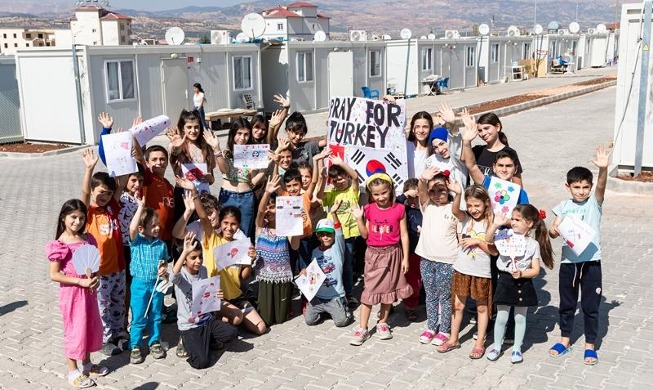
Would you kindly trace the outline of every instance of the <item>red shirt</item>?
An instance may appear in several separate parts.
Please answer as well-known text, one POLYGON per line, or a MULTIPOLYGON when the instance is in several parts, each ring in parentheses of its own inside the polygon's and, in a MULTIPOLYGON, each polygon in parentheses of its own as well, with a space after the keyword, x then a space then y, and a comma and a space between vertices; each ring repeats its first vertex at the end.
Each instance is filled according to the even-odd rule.
POLYGON ((158 237, 163 240, 172 240, 172 231, 175 223, 174 218, 174 187, 163 177, 159 177, 146 168, 144 178, 144 188, 143 195, 145 199, 145 206, 153 209, 157 212, 161 229, 158 237))

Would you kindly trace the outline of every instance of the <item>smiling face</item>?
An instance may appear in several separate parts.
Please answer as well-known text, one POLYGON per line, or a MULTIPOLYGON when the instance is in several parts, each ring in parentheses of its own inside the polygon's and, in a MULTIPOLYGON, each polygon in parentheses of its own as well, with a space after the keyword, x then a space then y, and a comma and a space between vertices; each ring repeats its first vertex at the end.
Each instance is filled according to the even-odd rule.
POLYGON ((85 224, 86 217, 83 212, 79 210, 75 210, 68 214, 63 218, 64 227, 67 232, 72 235, 79 231, 85 224))
POLYGON ((564 185, 569 189, 572 196, 573 201, 578 202, 583 202, 588 199, 591 193, 592 183, 586 180, 579 181, 573 182, 564 185))
POLYGON ((248 142, 250 137, 250 133, 249 129, 245 128, 241 128, 236 131, 236 132, 234 136, 234 143, 238 145, 246 145, 248 142))
POLYGON ((509 157, 502 157, 504 158, 497 159, 493 165, 493 170, 495 175, 500 179, 510 181, 517 172, 517 168, 513 160, 509 157))
POLYGON ((94 203, 98 206, 102 207, 106 206, 113 196, 114 191, 110 189, 105 185, 101 184, 92 189, 91 194, 91 198, 94 203))
POLYGON ((142 175, 138 174, 131 174, 129 177, 125 186, 125 190, 131 195, 133 196, 143 187, 143 183, 144 179, 142 175))
POLYGON ((214 208, 205 208, 205 211, 207 215, 207 217, 213 228, 216 229, 220 227, 219 219, 218 218, 219 214, 219 210, 218 210, 214 208))
POLYGON ((437 139, 433 139, 432 144, 433 152, 438 155, 445 159, 449 158, 450 156, 449 150, 447 142, 436 138, 437 139))
POLYGON ((302 189, 306 190, 310 184, 311 182, 312 177, 312 173, 310 169, 308 168, 299 168, 299 171, 301 175, 301 181, 302 189))
POLYGON ((194 143, 197 141, 200 135, 200 123, 198 119, 188 119, 184 125, 183 129, 183 133, 186 135, 187 139, 194 143))
POLYGON ((335 240, 335 235, 334 233, 322 232, 317 232, 316 234, 318 239, 320 242, 320 250, 324 250, 331 247, 334 244, 335 240))
POLYGON ((223 238, 230 240, 234 240, 233 239, 234 234, 239 230, 240 224, 234 215, 229 214, 224 216, 224 218, 220 222, 220 226, 223 238))
POLYGON ((414 123, 412 130, 418 143, 423 144, 427 143, 428 137, 430 133, 431 129, 430 122, 426 119, 417 119, 414 123))
POLYGON ((291 144, 296 147, 303 139, 305 135, 305 133, 301 131, 289 130, 287 132, 288 139, 291 144))
POLYGON ((264 122, 257 122, 253 125, 252 130, 252 137, 256 140, 262 140, 266 137, 267 133, 267 128, 264 122))
POLYGON ((168 163, 168 159, 165 153, 160 151, 151 151, 146 162, 149 169, 158 176, 163 177, 167 168, 168 163))
POLYGON ((512 217, 510 223, 511 227, 515 233, 521 234, 523 235, 527 233, 534 225, 532 221, 529 221, 523 218, 522 214, 519 211, 515 210, 512 213, 512 217))
POLYGON ((485 218, 486 209, 490 206, 489 201, 485 202, 479 199, 472 197, 466 199, 467 212, 475 221, 479 221, 485 218))
POLYGON ((202 249, 195 249, 189 253, 186 257, 184 264, 188 273, 192 275, 198 274, 201 267, 203 263, 202 253, 202 249))
POLYGON ((369 187, 372 198, 377 205, 381 208, 386 208, 391 206, 392 198, 391 188, 389 183, 381 183, 379 184, 374 184, 369 187))
POLYGON ((285 183, 285 186, 286 190, 290 196, 301 196, 302 184, 300 181, 296 180, 290 180, 289 182, 285 183))
POLYGON ((286 149, 284 150, 279 152, 278 157, 279 155, 279 166, 284 169, 287 170, 289 169, 292 163, 292 153, 290 150, 286 149))
POLYGON ((498 138, 498 135, 500 130, 500 126, 496 126, 489 124, 478 124, 477 127, 479 137, 487 144, 494 144, 498 138))
POLYGON ((151 238, 158 237, 160 232, 159 218, 156 214, 143 226, 139 226, 139 232, 147 238, 151 238))
POLYGON ((349 188, 351 178, 347 175, 342 175, 340 174, 330 179, 333 185, 336 190, 341 191, 346 189, 349 188))

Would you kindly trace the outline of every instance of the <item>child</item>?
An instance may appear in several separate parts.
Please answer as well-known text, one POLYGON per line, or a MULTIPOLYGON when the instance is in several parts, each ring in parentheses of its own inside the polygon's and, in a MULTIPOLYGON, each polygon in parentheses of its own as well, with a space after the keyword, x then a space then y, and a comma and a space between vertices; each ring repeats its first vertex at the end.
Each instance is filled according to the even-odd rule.
POLYGON ((293 163, 298 163, 302 161, 305 161, 312 165, 313 163, 313 156, 317 155, 326 145, 326 137, 322 137, 319 141, 302 141, 308 132, 306 121, 303 115, 298 112, 293 112, 288 118, 286 122, 286 128, 287 136, 293 156, 293 163))
MULTIPOLYGON (((315 226, 319 220, 326 217, 326 214, 321 200, 316 197, 316 193, 320 191, 324 184, 323 172, 322 159, 320 162, 315 168, 318 173, 318 182, 316 183, 314 192, 310 194, 311 198, 310 209, 308 212, 309 217, 312 226, 315 226)), ((313 167, 305 161, 298 164, 297 168, 300 172, 302 185, 302 192, 304 193, 308 191, 313 177, 313 167)), ((317 245, 314 239, 313 246, 317 245)))
POLYGON ((591 244, 579 256, 572 252, 568 244, 564 243, 562 247, 562 258, 559 277, 560 306, 559 310, 560 318, 561 340, 552 347, 549 353, 553 356, 561 356, 570 351, 570 337, 574 323, 574 317, 577 305, 579 285, 581 290, 581 303, 584 319, 585 346, 584 363, 591 366, 598 362, 598 356, 595 350, 595 345, 598 332, 599 308, 601 299, 602 283, 600 235, 600 225, 602 214, 602 207, 607 181, 607 170, 611 152, 600 146, 596 150, 596 156, 592 163, 599 168, 599 172, 594 196, 591 195, 593 175, 586 167, 573 167, 567 174, 566 188, 571 192, 571 199, 563 201, 552 210, 556 216, 549 232, 551 239, 559 236, 558 227, 564 217, 579 217, 596 232, 591 244))
POLYGON ((419 265, 426 295, 427 328, 420 336, 419 341, 424 344, 431 342, 437 346, 442 345, 449 337, 451 330, 451 291, 453 272, 453 265, 458 255, 457 224, 465 219, 465 213, 460 210, 461 190, 460 184, 454 181, 444 172, 440 172, 434 168, 429 168, 422 173, 422 179, 419 183, 419 203, 423 218, 421 232, 415 253, 422 258, 419 265), (449 192, 455 193, 454 202, 450 202, 449 192), (438 330, 438 319, 441 323, 438 330), (438 314, 441 309, 441 314, 438 318, 438 314))
POLYGON ((326 278, 313 299, 307 304, 304 316, 306 324, 310 326, 318 324, 323 313, 329 314, 337 327, 343 327, 348 325, 353 321, 353 317, 348 310, 343 283, 343 267, 345 251, 345 241, 338 217, 338 211, 342 205, 342 201, 336 201, 331 208, 330 212, 332 219, 321 219, 316 226, 315 232, 320 242, 319 246, 313 250, 312 256, 325 274, 326 278))
POLYGON ((64 353, 66 357, 68 369, 67 379, 71 385, 78 388, 92 387, 96 384, 88 375, 96 375, 103 376, 108 374, 109 369, 91 363, 90 353, 102 349, 102 323, 98 307, 98 302, 93 292, 99 285, 98 275, 93 275, 90 279, 85 275, 78 275, 73 265, 72 258, 75 251, 80 247, 86 245, 98 246, 92 235, 84 233, 87 208, 81 200, 71 199, 64 203, 59 214, 56 232, 56 240, 46 244, 46 254, 49 261, 49 273, 52 281, 60 283, 59 296, 59 306, 63 318, 64 334, 64 353), (79 371, 77 360, 82 360, 82 372, 79 371))
POLYGON ((417 321, 418 317, 417 313, 415 309, 419 303, 420 292, 422 284, 422 280, 420 272, 420 256, 415 253, 416 248, 420 237, 420 233, 422 228, 423 218, 419 203, 418 183, 418 179, 414 178, 410 178, 404 182, 403 193, 397 196, 397 202, 403 204, 406 210, 410 249, 409 258, 409 270, 405 276, 408 283, 413 289, 413 294, 402 301, 406 309, 406 316, 409 321, 417 321))
POLYGON ((292 152, 289 146, 287 139, 281 139, 277 148, 274 156, 276 161, 275 168, 273 175, 277 174, 280 176, 284 176, 285 172, 290 169, 293 165, 292 152))
POLYGON ((150 353, 154 359, 161 359, 166 357, 166 353, 160 342, 160 338, 163 304, 163 294, 155 289, 157 282, 167 274, 167 263, 169 256, 166 244, 158 238, 160 228, 158 216, 154 210, 146 207, 143 199, 137 198, 138 207, 131 221, 129 229, 131 256, 130 273, 132 277, 130 308, 132 313, 132 321, 130 331, 130 363, 135 364, 141 364, 144 360, 140 345, 145 327, 148 327, 150 353))
POLYGON ((430 113, 421 110, 412 116, 410 124, 410 130, 407 137, 408 175, 411 178, 420 178, 430 152, 428 141, 430 132, 433 127, 433 119, 430 113))
POLYGON ((324 207, 331 208, 337 202, 341 205, 338 209, 338 219, 342 225, 342 230, 345 240, 345 248, 344 263, 342 267, 342 278, 348 306, 353 309, 357 306, 359 302, 354 296, 354 280, 353 273, 354 263, 356 256, 356 240, 360 233, 356 219, 352 213, 352 209, 353 205, 358 205, 360 196, 358 174, 339 157, 332 155, 329 157, 331 164, 328 171, 329 178, 333 186, 333 189, 325 193, 321 186, 317 197, 323 199, 324 207))
MULTIPOLYGON (((496 290, 494 296, 494 301, 497 306, 497 312, 494 329, 494 343, 491 350, 486 355, 489 360, 493 361, 498 359, 501 349, 511 307, 514 307, 514 316, 515 326, 511 360, 513 364, 523 362, 521 347, 524 338, 526 327, 526 315, 529 306, 537 306, 538 302, 532 279, 538 276, 540 272, 540 259, 549 269, 553 269, 553 262, 551 245, 544 220, 546 214, 529 204, 522 204, 515 207, 512 212, 512 218, 508 219, 505 215, 496 215, 489 232, 496 231, 495 227, 510 225, 513 234, 525 236, 526 246, 524 254, 513 259, 508 256, 500 255, 497 260, 497 265, 499 272, 496 290)), ((494 239, 494 233, 490 233, 487 238, 489 242, 494 239)))
POLYGON ((484 341, 492 307, 491 286, 490 256, 499 254, 493 244, 486 241, 486 234, 490 228, 493 218, 489 196, 484 187, 477 185, 472 185, 465 190, 465 197, 468 215, 458 229, 459 250, 453 266, 454 271, 451 291, 454 301, 451 335, 449 339, 438 347, 438 351, 443 353, 460 348, 459 337, 466 298, 469 296, 476 301, 477 309, 477 323, 478 335, 474 347, 468 356, 472 359, 480 359, 485 354, 484 341))
POLYGON ((99 273, 99 287, 96 293, 103 326, 103 343, 102 352, 107 355, 116 355, 122 351, 117 344, 122 344, 121 340, 130 338, 125 331, 126 314, 125 297, 126 281, 125 266, 118 215, 120 207, 118 201, 124 184, 118 183, 105 172, 92 173, 99 159, 91 149, 87 149, 81 154, 86 167, 82 187, 82 200, 89 210, 86 219, 86 231, 96 238, 101 258, 99 273))
MULTIPOLYGON (((188 232, 194 233, 196 237, 203 237, 204 233, 201 221, 198 219, 188 223, 195 210, 194 202, 192 193, 188 193, 183 195, 185 210, 183 215, 176 223, 173 230, 173 235, 175 239, 183 240, 188 232)), ((213 229, 216 233, 220 233, 220 226, 218 221, 218 217, 220 210, 218 199, 214 196, 210 194, 204 194, 199 196, 199 200, 208 217, 213 229)), ((248 239, 248 237, 239 229, 234 235, 234 240, 248 239)))
POLYGON ((193 86, 193 93, 194 91, 193 99, 194 111, 197 111, 200 119, 205 129, 209 129, 209 125, 205 118, 205 107, 206 100, 204 91, 200 83, 195 83, 193 86))
POLYGON ((381 304, 380 316, 376 328, 377 333, 381 340, 391 339, 392 335, 387 322, 390 309, 396 300, 410 297, 414 291, 406 281, 404 275, 409 271, 409 241, 407 227, 407 220, 404 206, 395 202, 393 181, 387 173, 375 173, 367 179, 367 189, 373 201, 362 209, 356 205, 352 205, 353 213, 357 220, 361 236, 367 240, 367 248, 365 258, 365 286, 361 298, 361 315, 360 326, 355 330, 350 345, 360 346, 369 338, 368 323, 371 312, 372 305, 381 304))
POLYGON ((280 93, 273 96, 273 100, 281 106, 281 108, 273 112, 270 120, 269 121, 262 115, 256 115, 252 120, 252 143, 259 144, 269 144, 271 150, 277 147, 277 137, 279 129, 287 116, 290 105, 290 100, 283 97, 280 93))
POLYGON ((461 184, 461 188, 466 188, 467 184, 468 170, 462 160, 463 146, 462 137, 459 130, 450 131, 443 127, 437 127, 429 134, 429 144, 433 152, 426 161, 425 168, 436 167, 439 171, 449 170, 451 179, 461 184))
MULTIPOLYGON (((175 294, 178 298, 178 305, 177 322, 180 333, 180 341, 177 351, 177 357, 188 357, 187 362, 194 368, 198 369, 207 368, 210 363, 209 358, 210 346, 213 342, 219 346, 236 338, 237 334, 237 329, 221 321, 213 315, 206 313, 197 318, 191 318, 192 282, 208 278, 206 269, 202 264, 202 249, 200 244, 193 233, 187 233, 184 239, 183 249, 181 255, 174 265, 170 280, 175 285, 175 294), (182 340, 184 347, 180 346, 182 340)), ((221 289, 218 293, 218 298, 223 299, 223 294, 221 289)))
POLYGON ((290 262, 289 245, 294 251, 299 248, 300 236, 286 237, 277 235, 275 227, 276 206, 271 196, 279 188, 280 178, 276 176, 268 181, 265 192, 260 202, 256 220, 256 241, 257 257, 254 265, 258 282, 258 312, 267 325, 280 324, 286 321, 290 312, 293 274, 290 262))

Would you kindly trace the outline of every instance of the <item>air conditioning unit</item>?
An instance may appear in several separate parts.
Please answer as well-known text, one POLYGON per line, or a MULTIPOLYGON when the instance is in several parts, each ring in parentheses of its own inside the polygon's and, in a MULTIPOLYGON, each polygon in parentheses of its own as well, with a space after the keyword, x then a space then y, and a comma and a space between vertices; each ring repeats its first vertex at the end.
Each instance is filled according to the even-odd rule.
POLYGON ((596 29, 594 28, 588 28, 587 30, 587 34, 592 35, 596 34, 596 29))
POLYGON ((568 29, 560 29, 556 32, 561 36, 570 35, 570 33, 568 29))
POLYGON ((380 36, 376 34, 372 35, 372 41, 378 41, 382 39, 381 36, 380 36))
POLYGON ((510 26, 507 31, 507 36, 512 37, 517 37, 521 35, 519 28, 515 26, 510 26))
POLYGON ((445 32, 444 39, 459 39, 460 37, 459 31, 457 30, 446 30, 445 32))
POLYGON ((367 41, 367 32, 364 30, 351 30, 350 32, 349 30, 349 35, 350 41, 367 41))
POLYGON ((218 45, 227 45, 231 43, 231 36, 229 31, 225 30, 211 30, 211 36, 210 34, 211 44, 218 45))

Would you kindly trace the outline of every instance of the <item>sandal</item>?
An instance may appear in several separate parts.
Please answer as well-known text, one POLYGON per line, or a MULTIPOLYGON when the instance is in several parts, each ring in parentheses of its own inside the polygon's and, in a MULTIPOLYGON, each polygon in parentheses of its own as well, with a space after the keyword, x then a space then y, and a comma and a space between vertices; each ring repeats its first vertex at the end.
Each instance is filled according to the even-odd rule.
POLYGON ((76 388, 89 388, 94 386, 97 384, 92 379, 82 373, 78 371, 77 370, 77 374, 74 378, 70 378, 70 375, 68 380, 71 385, 76 388))
POLYGON ((406 309, 406 316, 409 321, 414 322, 418 320, 418 316, 416 311, 412 309, 406 309))
POLYGON ((473 348, 469 355, 470 358, 476 360, 474 359, 479 359, 483 357, 485 353, 485 348, 473 348))
POLYGON ((441 353, 446 353, 451 351, 457 349, 461 348, 461 344, 459 342, 453 343, 449 343, 448 341, 440 345, 437 349, 437 351, 441 353))
POLYGON ((571 346, 567 347, 564 344, 560 343, 556 343, 556 344, 552 346, 549 350, 549 355, 555 357, 563 356, 564 355, 570 352, 571 352, 571 346), (552 352, 556 352, 557 353, 552 353, 552 352))
POLYGON ((595 350, 589 349, 585 349, 584 354, 584 364, 587 365, 596 365, 598 362, 598 356, 595 350))
POLYGON ((89 376, 93 375, 102 377, 107 375, 109 373, 109 369, 107 367, 98 365, 99 364, 89 364, 83 366, 83 374, 89 376))

